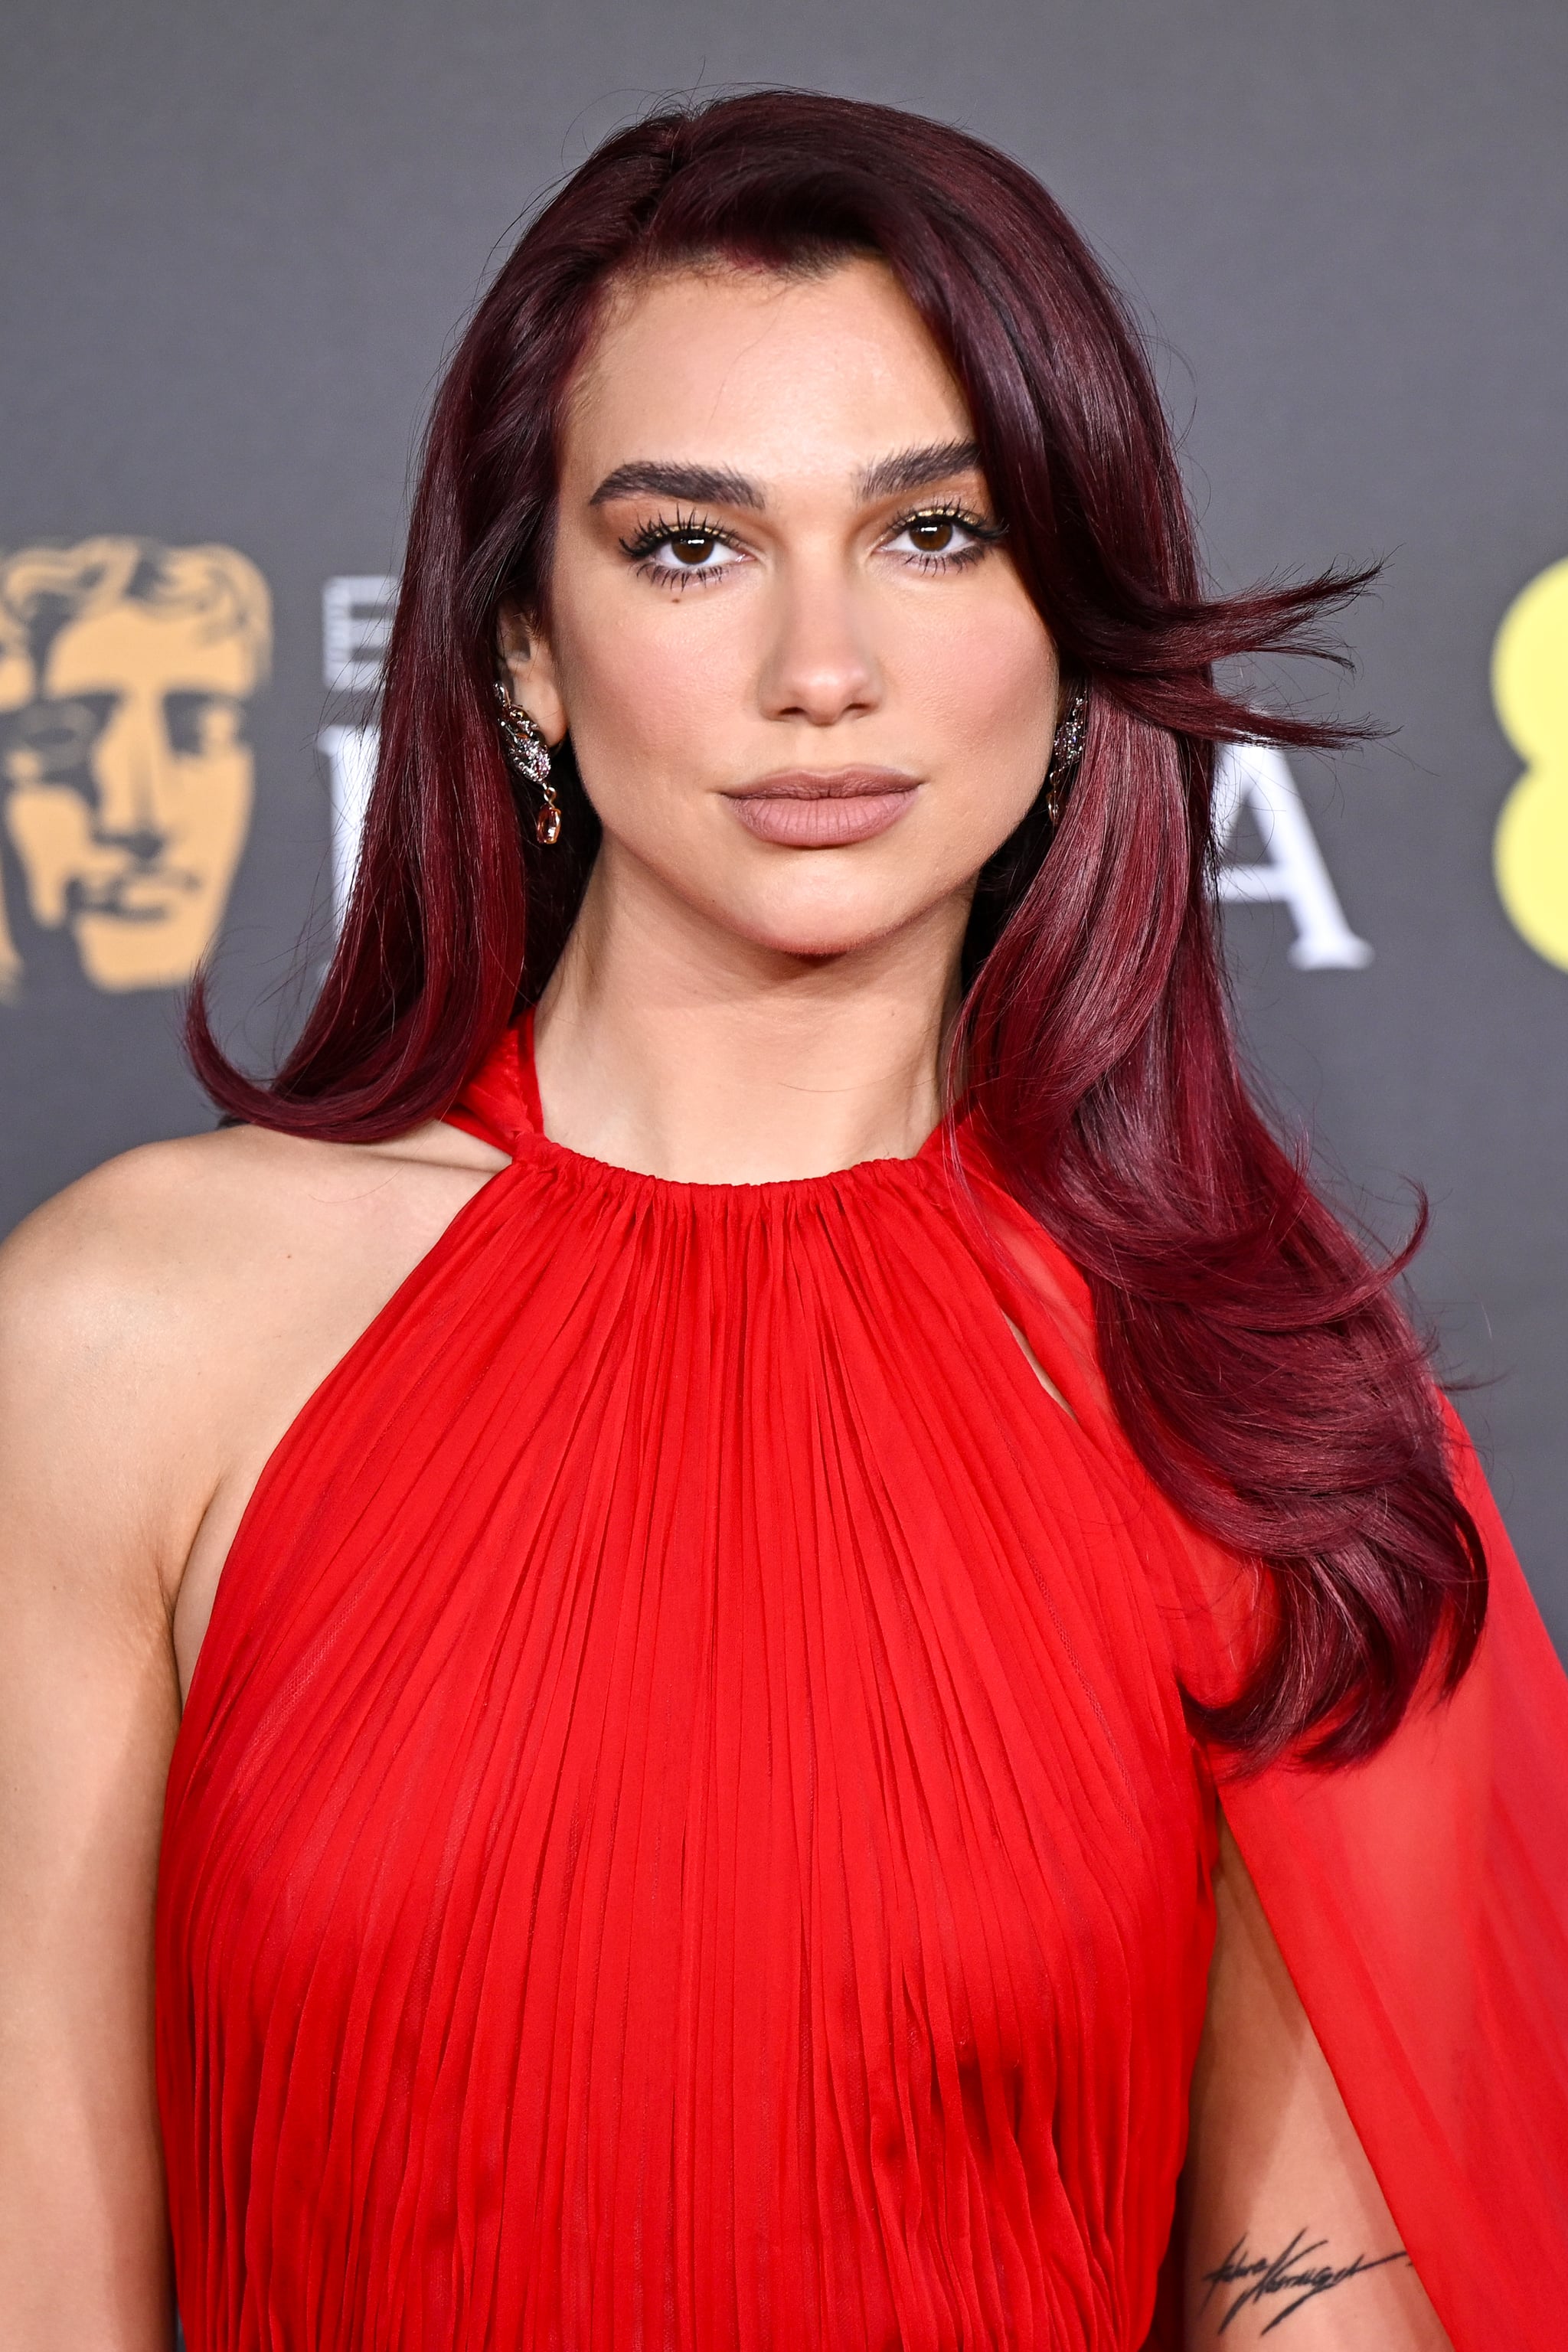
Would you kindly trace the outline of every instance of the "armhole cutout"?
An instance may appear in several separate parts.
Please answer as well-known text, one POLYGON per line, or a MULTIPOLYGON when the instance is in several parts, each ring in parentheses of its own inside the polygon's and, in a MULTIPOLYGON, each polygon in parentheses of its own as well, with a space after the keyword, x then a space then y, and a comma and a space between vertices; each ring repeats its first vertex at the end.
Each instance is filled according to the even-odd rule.
POLYGON ((1043 1390, 1071 1420, 1077 1420, 1067 1399, 1040 1364, 1021 1328, 1001 1309, 1006 1327, 1043 1390))

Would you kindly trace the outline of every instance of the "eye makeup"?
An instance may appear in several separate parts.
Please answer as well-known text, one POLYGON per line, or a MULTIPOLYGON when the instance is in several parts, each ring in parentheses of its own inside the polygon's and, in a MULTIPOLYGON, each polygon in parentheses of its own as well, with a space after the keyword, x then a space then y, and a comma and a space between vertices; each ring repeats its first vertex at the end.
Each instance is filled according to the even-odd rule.
POLYGON ((739 552, 738 542, 713 522, 696 513, 682 514, 678 507, 673 521, 662 515, 651 520, 634 534, 619 539, 618 545, 642 575, 680 586, 728 566, 709 566, 707 558, 721 548, 739 552), (653 560, 662 548, 668 548, 676 561, 661 564, 653 560))
MULTIPOLYGON (((676 509, 673 517, 660 513, 616 542, 641 576, 680 592, 692 584, 723 577, 735 566, 731 562, 711 561, 724 550, 743 560, 750 554, 743 542, 705 514, 676 509), (662 550, 673 560, 658 561, 662 550)), ((960 501, 921 504, 889 524, 878 548, 923 573, 954 571, 975 563, 1006 535, 1005 526, 991 522, 960 501), (900 551, 895 542, 907 536, 912 543, 900 551)))
POLYGON ((990 523, 957 501, 924 506, 893 525, 882 546, 907 535, 912 542, 909 554, 921 571, 959 569, 978 561, 1006 534, 1003 526, 990 523), (955 534, 963 534, 968 544, 955 547, 951 542, 955 534))

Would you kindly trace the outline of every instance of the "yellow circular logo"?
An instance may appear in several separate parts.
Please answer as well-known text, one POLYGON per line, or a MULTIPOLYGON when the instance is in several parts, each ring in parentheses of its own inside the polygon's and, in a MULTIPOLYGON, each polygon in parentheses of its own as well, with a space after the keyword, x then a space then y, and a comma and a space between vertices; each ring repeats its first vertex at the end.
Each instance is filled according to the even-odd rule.
POLYGON ((1500 810, 1494 842, 1494 867, 1498 890, 1508 915, 1529 945, 1551 962, 1568 971, 1568 560, 1550 566, 1525 588, 1507 611, 1494 644, 1491 679, 1494 702, 1501 728, 1526 764, 1500 810))

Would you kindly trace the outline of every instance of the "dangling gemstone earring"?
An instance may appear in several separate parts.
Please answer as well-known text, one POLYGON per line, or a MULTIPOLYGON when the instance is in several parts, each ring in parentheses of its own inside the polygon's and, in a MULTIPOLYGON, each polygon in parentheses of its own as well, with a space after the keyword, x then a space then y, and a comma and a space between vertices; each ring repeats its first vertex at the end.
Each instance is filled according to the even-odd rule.
POLYGON ((1087 684, 1080 683, 1075 689, 1056 730, 1044 788, 1047 814, 1054 833, 1059 824, 1068 795, 1080 763, 1086 733, 1089 694, 1087 684))
POLYGON ((552 762, 548 744, 535 721, 525 709, 512 702, 504 684, 497 679, 494 689, 500 707, 500 729, 505 755, 515 775, 539 788, 543 802, 535 817, 535 840, 542 845, 553 845, 559 839, 562 828, 562 812, 551 774, 552 762))

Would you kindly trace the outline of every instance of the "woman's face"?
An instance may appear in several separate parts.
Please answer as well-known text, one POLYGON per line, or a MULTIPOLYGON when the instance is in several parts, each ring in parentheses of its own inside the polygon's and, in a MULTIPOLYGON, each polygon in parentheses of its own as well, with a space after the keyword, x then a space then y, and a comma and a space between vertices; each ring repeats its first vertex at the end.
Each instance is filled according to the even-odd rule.
POLYGON ((889 936, 944 907, 961 924, 979 868, 1019 823, 1042 786, 1056 722, 1058 677, 1052 643, 998 536, 963 398, 906 296, 882 264, 857 258, 818 278, 788 278, 719 266, 638 282, 616 294, 574 388, 564 432, 557 536, 543 631, 508 625, 513 693, 553 740, 569 728, 584 785, 605 829, 598 887, 630 876, 735 936, 790 955, 831 956, 889 936))

